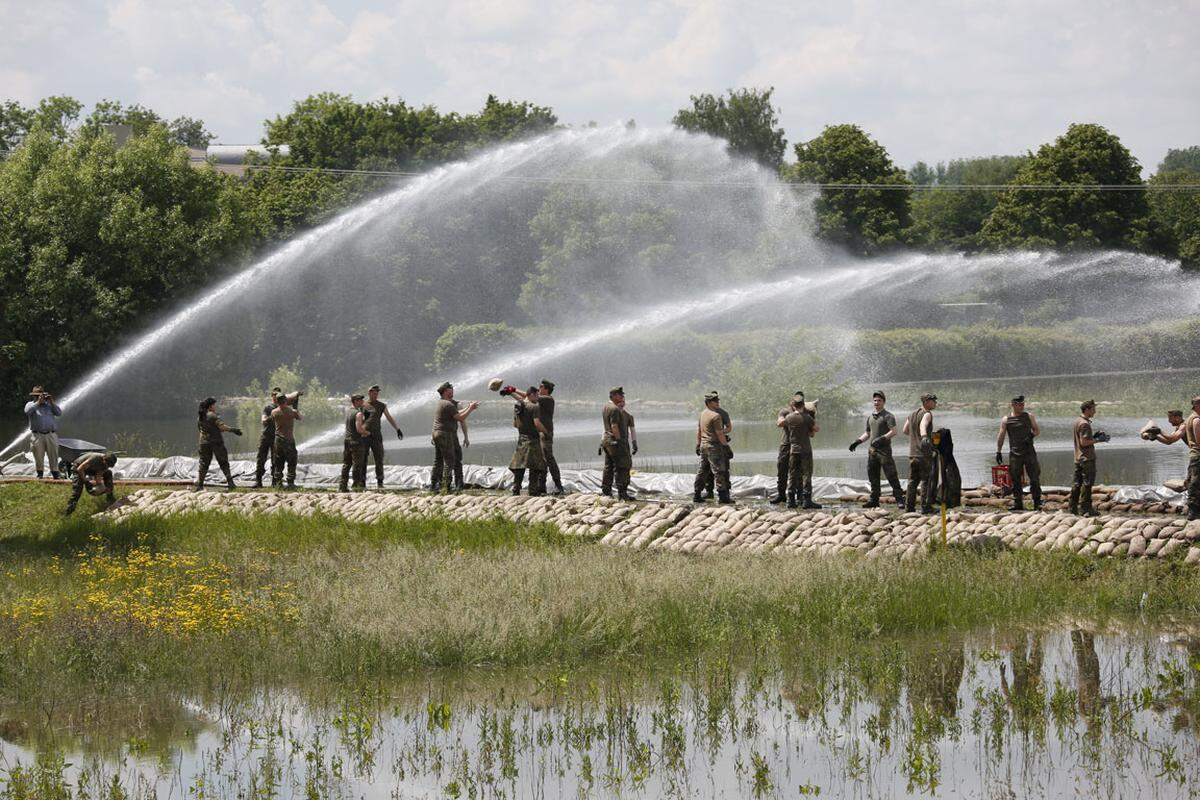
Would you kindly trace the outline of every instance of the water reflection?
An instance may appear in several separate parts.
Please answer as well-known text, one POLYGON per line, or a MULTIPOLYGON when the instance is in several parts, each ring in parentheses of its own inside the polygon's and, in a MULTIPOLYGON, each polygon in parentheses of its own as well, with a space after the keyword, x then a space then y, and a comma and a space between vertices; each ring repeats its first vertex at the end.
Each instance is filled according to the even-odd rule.
POLYGON ((1200 776, 1197 730, 1200 639, 1174 640, 1149 633, 1098 632, 1079 627, 1055 631, 1008 631, 916 641, 845 644, 829 650, 762 654, 746 663, 718 658, 652 668, 639 664, 579 671, 429 673, 400 683, 308 684, 241 690, 201 688, 140 698, 65 697, 58 700, 6 696, 0 709, 0 755, 6 769, 57 751, 64 775, 98 793, 115 779, 135 797, 555 797, 559 796, 790 797, 818 791, 824 796, 1173 797, 1194 793, 1200 776), (81 701, 93 713, 77 714, 81 701))

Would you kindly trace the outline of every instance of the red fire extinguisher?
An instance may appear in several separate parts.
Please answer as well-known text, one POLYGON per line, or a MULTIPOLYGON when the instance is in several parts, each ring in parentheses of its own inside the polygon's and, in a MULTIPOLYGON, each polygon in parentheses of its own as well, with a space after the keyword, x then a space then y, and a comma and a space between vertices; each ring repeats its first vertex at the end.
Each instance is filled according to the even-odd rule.
POLYGON ((991 467, 992 483, 999 488, 1004 489, 1012 489, 1012 481, 1009 466, 1005 464, 996 465, 991 467))

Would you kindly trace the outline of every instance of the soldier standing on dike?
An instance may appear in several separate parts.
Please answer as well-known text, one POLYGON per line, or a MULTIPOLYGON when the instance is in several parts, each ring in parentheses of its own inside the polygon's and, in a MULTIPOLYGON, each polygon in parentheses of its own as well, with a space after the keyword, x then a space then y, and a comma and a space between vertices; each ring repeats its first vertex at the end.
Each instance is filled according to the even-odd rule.
MULTIPOLYGON (((787 429, 782 424, 783 420, 792 412, 793 408, 790 403, 777 412, 777 426, 781 431, 781 437, 777 457, 777 487, 776 496, 770 500, 770 504, 781 504, 785 502, 788 484, 790 457, 790 448, 787 429)), ((803 400, 803 392, 798 390, 793 396, 803 400)))
POLYGON ((1092 490, 1096 475, 1096 459, 1095 444, 1099 442, 1108 442, 1110 437, 1102 431, 1093 432, 1091 421, 1096 412, 1095 400, 1088 400, 1081 404, 1081 415, 1076 421, 1073 427, 1074 457, 1074 473, 1069 502, 1069 513, 1090 517, 1100 516, 1093 510, 1092 490))
POLYGON ((395 430, 398 439, 403 440, 403 434, 384 402, 379 399, 380 387, 374 384, 368 390, 365 406, 369 412, 367 422, 370 435, 365 444, 374 461, 375 472, 378 488, 383 488, 384 480, 384 450, 381 426, 384 417, 395 430))
MULTIPOLYGON (((609 401, 602 409, 603 436, 601 442, 601 450, 604 456, 601 494, 612 497, 612 489, 615 478, 618 499, 632 500, 628 492, 632 462, 630 446, 630 436, 633 416, 624 411, 625 397, 623 387, 613 387, 609 393, 609 401)), ((636 440, 632 450, 636 453, 636 440)))
POLYGON ((693 501, 698 503, 704 500, 702 492, 706 486, 715 485, 719 503, 730 504, 734 502, 730 496, 730 468, 727 453, 727 441, 726 430, 728 415, 720 408, 718 395, 716 391, 705 394, 705 408, 699 416, 696 440, 700 463, 694 483, 693 501))
POLYGON ((209 397, 200 403, 198 408, 199 454, 198 477, 194 488, 198 491, 204 488, 209 467, 214 457, 226 479, 227 488, 233 490, 235 486, 231 473, 227 450, 223 440, 223 432, 231 432, 238 436, 242 435, 241 429, 228 427, 219 417, 215 411, 216 399, 209 397))
POLYGON ((787 507, 792 508, 819 509, 820 505, 811 500, 811 480, 813 468, 811 437, 819 431, 814 415, 807 410, 802 392, 798 392, 793 398, 790 413, 777 424, 784 428, 788 436, 789 448, 789 469, 787 495, 787 507))
POLYGON ((921 396, 921 407, 912 412, 904 424, 903 432, 909 436, 910 445, 909 456, 910 469, 906 497, 906 511, 914 512, 919 488, 922 492, 922 513, 933 513, 933 500, 938 488, 938 481, 932 440, 933 424, 933 412, 937 404, 937 396, 927 393, 921 396))
POLYGON ((565 494, 562 482, 560 469, 553 452, 553 443, 554 429, 553 422, 555 407, 555 401, 552 395, 556 385, 548 379, 541 379, 538 396, 539 414, 544 430, 541 434, 541 443, 547 470, 555 485, 554 495, 561 495, 565 494))
POLYGON ((539 387, 530 387, 523 397, 516 397, 512 426, 518 430, 518 438, 515 449, 509 468, 514 478, 512 494, 519 496, 526 469, 530 472, 529 487, 529 496, 545 495, 546 466, 540 438, 546 430, 540 419, 539 399, 539 387))
POLYGON ((1018 395, 1011 400, 1012 414, 1002 418, 997 439, 996 464, 1003 464, 1002 447, 1007 436, 1010 448, 1009 463, 1013 492, 1012 511, 1023 511, 1023 473, 1028 475, 1033 509, 1037 511, 1042 509, 1042 497, 1040 481, 1040 468, 1033 440, 1041 433, 1035 417, 1026 411, 1024 395, 1018 395))
POLYGON ((282 485, 285 466, 287 471, 287 489, 295 489, 295 479, 298 457, 294 433, 295 420, 303 419, 297 409, 292 406, 288 396, 280 394, 276 399, 276 407, 271 414, 275 435, 273 446, 272 471, 272 488, 278 488, 282 485))
POLYGON ((275 430, 271 415, 275 408, 278 396, 282 393, 280 388, 276 387, 271 390, 271 402, 263 408, 260 420, 262 426, 256 459, 256 468, 254 488, 262 488, 267 458, 270 454, 272 463, 272 474, 274 470, 274 464, 273 447, 275 430))
POLYGON ((1188 520, 1200 519, 1200 395, 1191 400, 1192 412, 1187 418, 1176 421, 1183 414, 1175 411, 1169 412, 1169 422, 1177 427, 1172 434, 1159 433, 1153 438, 1165 444, 1171 444, 1183 438, 1188 448, 1188 465, 1185 483, 1185 491, 1187 495, 1188 520))
POLYGON ((349 492, 348 479, 352 476, 353 487, 357 489, 365 489, 366 473, 366 452, 371 433, 367 418, 372 413, 365 408, 362 394, 354 394, 350 396, 351 407, 345 410, 344 426, 343 462, 338 492, 349 492))
POLYGON ((85 453, 73 461, 73 476, 72 495, 63 514, 68 516, 72 514, 85 488, 90 494, 97 495, 103 492, 109 505, 115 502, 112 468, 117 462, 117 456, 113 454, 85 453))
POLYGON ((879 508, 881 492, 881 472, 887 478, 898 508, 904 505, 904 494, 901 488, 893 456, 891 442, 898 431, 894 415, 885 409, 886 397, 882 391, 875 391, 872 396, 873 411, 866 419, 865 432, 848 446, 852 453, 861 443, 868 442, 868 478, 871 489, 870 498, 865 508, 879 508))
POLYGON ((440 398, 435 409, 431 441, 436 451, 435 462, 435 474, 431 476, 431 488, 436 493, 443 484, 449 494, 459 490, 454 479, 456 468, 460 466, 461 452, 457 434, 459 423, 465 423, 470 414, 480 405, 476 400, 469 403, 465 410, 459 411, 459 405, 454 399, 454 388, 449 382, 443 382, 437 389, 440 398))
MULTIPOLYGON (((722 407, 717 407, 716 412, 721 415, 726 442, 724 446, 724 450, 727 461, 731 461, 733 457, 731 445, 732 422, 729 413, 722 407)), ((704 499, 712 499, 714 496, 714 491, 715 477, 710 470, 707 477, 704 489, 704 499)), ((697 454, 703 462, 703 455, 697 447, 697 454)), ((714 390, 713 394, 717 394, 714 390)))

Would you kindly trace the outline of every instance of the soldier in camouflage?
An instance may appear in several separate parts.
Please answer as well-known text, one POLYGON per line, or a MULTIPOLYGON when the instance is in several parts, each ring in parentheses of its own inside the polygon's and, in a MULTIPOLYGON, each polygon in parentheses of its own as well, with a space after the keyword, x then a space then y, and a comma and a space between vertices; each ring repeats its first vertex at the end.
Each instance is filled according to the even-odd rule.
POLYGON ((302 418, 289 397, 281 394, 277 398, 276 408, 270 413, 275 433, 272 465, 272 486, 276 488, 282 486, 285 467, 287 472, 287 489, 295 489, 295 480, 298 457, 295 440, 294 427, 296 421, 302 418))
POLYGON ((363 394, 354 394, 349 397, 351 405, 344 413, 343 459, 339 487, 340 492, 349 492, 348 481, 352 479, 353 488, 366 489, 366 455, 371 433, 367 418, 372 413, 365 407, 363 394))
POLYGON ((538 387, 530 387, 523 397, 516 397, 512 425, 518 432, 518 438, 509 468, 514 477, 512 495, 519 495, 526 470, 530 472, 529 481, 529 496, 544 496, 546 489, 546 465, 541 444, 541 435, 547 431, 540 419, 540 410, 538 402, 539 391, 538 387))
POLYGON ((1095 400, 1088 400, 1081 404, 1081 414, 1073 426, 1074 460, 1075 464, 1072 486, 1069 501, 1069 513, 1091 518, 1099 515, 1093 508, 1092 488, 1096 477, 1096 443, 1109 441, 1108 435, 1102 431, 1093 431, 1091 421, 1096 412, 1095 400))
MULTIPOLYGON (((624 500, 633 500, 628 491, 632 465, 632 455, 630 447, 631 416, 624 411, 625 397, 623 387, 613 387, 609 393, 609 401, 602 409, 603 434, 600 447, 604 457, 601 492, 606 496, 612 496, 612 488, 615 480, 618 498, 624 500)), ((636 452, 636 444, 632 452, 636 452)))
POLYGON ((390 413, 387 404, 379 399, 380 386, 374 385, 368 389, 367 397, 364 403, 367 410, 368 427, 370 434, 369 438, 365 441, 365 445, 374 462, 375 474, 378 488, 382 489, 384 482, 384 449, 381 425, 385 418, 395 431, 398 439, 403 440, 403 434, 398 425, 390 413))
POLYGON ((431 489, 436 492, 444 485, 448 494, 459 490, 455 482, 456 469, 461 469, 461 450, 457 434, 460 423, 465 423, 470 414, 480 405, 477 401, 472 401, 461 411, 458 402, 454 400, 454 387, 448 382, 443 382, 437 389, 439 399, 435 410, 431 440, 436 452, 435 459, 435 473, 431 479, 431 489))
POLYGON ((933 422, 933 411, 937 405, 937 398, 935 394, 926 393, 921 396, 921 406, 909 415, 904 425, 903 432, 909 436, 910 447, 909 456, 909 476, 906 497, 906 511, 914 512, 919 488, 922 492, 922 513, 928 514, 933 513, 933 501, 937 491, 938 481, 932 436, 934 431, 933 422))
POLYGON ((275 431, 271 415, 277 403, 277 398, 282 392, 280 388, 276 387, 271 390, 269 404, 264 407, 260 416, 261 429, 256 458, 256 468, 254 488, 263 488, 263 479, 266 469, 266 462, 269 455, 271 456, 272 466, 272 473, 274 469, 273 447, 275 431))
POLYGON ((1036 418, 1025 410, 1025 395, 1018 395, 1011 400, 1012 413, 1001 419, 996 446, 996 464, 1003 464, 1002 448, 1007 437, 1009 444, 1009 472, 1012 483, 1013 497, 1012 511, 1024 511, 1023 492, 1024 475, 1028 476, 1033 509, 1037 511, 1042 509, 1042 495, 1040 481, 1040 467, 1033 440, 1041 433, 1036 418))
POLYGON ((812 436, 820 430, 814 416, 806 406, 802 393, 798 392, 793 399, 790 413, 782 420, 776 423, 786 431, 789 443, 789 474, 787 492, 787 507, 792 508, 819 509, 820 505, 815 503, 812 498, 811 482, 813 469, 813 457, 811 443, 812 436))
POLYGON ((865 432, 850 444, 849 449, 852 453, 862 443, 868 443, 868 478, 871 487, 870 498, 864 507, 871 508, 879 507, 881 494, 881 472, 887 478, 898 508, 904 505, 904 498, 893 456, 891 443, 898 431, 894 415, 885 409, 886 397, 882 391, 875 391, 872 396, 873 412, 866 418, 865 432))
POLYGON ((194 488, 201 491, 204 487, 209 467, 214 457, 226 479, 227 488, 232 491, 235 487, 231 472, 227 450, 223 440, 223 432, 231 432, 238 436, 242 435, 241 429, 229 427, 220 419, 215 410, 216 398, 209 397, 200 403, 198 411, 198 444, 199 454, 198 477, 194 488))
POLYGON ((696 448, 701 460, 694 483, 694 502, 702 502, 704 498, 702 492, 711 481, 716 488, 719 503, 732 505, 729 461, 727 454, 726 421, 727 415, 722 415, 717 392, 709 392, 704 396, 705 408, 699 416, 696 439, 696 448))

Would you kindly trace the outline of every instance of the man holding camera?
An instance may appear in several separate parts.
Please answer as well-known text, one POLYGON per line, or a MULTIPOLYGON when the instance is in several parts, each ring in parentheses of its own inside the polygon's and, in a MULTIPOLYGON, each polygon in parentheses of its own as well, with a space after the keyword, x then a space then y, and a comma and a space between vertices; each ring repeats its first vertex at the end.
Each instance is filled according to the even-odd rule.
POLYGON ((1100 516, 1093 510, 1092 499, 1092 488, 1095 482, 1096 472, 1096 459, 1095 444, 1110 441, 1109 435, 1102 431, 1093 432, 1091 421, 1096 412, 1095 400, 1089 400, 1081 404, 1081 415, 1073 426, 1074 454, 1075 465, 1072 487, 1069 500, 1069 513, 1086 517, 1100 516))
POLYGON ((24 409, 29 424, 31 448, 35 463, 36 473, 39 479, 44 477, 44 461, 48 460, 52 478, 58 479, 60 475, 58 468, 59 459, 57 429, 58 418, 62 413, 61 409, 53 400, 52 395, 40 386, 34 386, 30 394, 34 399, 25 404, 24 409))

